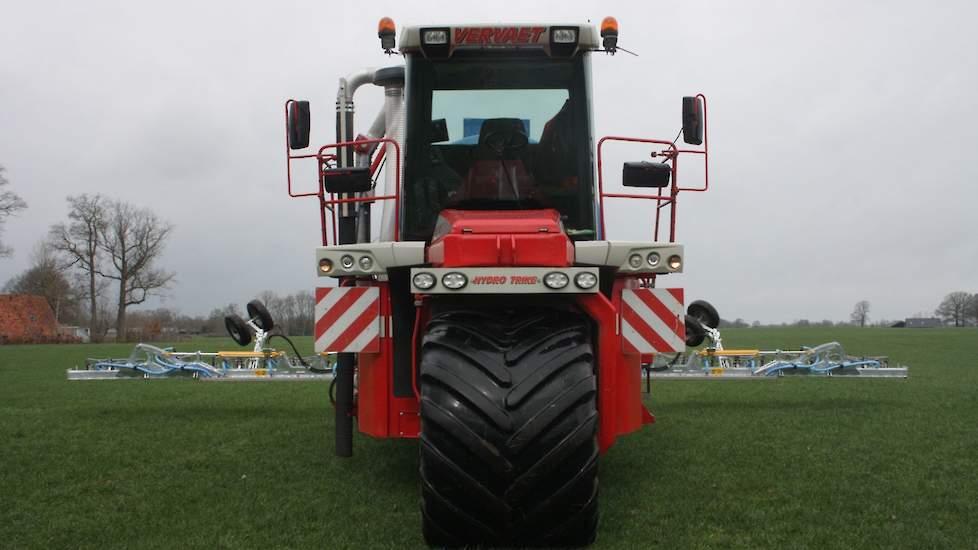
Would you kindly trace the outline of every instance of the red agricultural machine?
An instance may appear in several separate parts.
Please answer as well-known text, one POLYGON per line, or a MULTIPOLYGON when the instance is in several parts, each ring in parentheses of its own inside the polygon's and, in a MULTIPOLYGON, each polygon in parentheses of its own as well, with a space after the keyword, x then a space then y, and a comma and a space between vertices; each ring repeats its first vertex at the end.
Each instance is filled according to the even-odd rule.
POLYGON ((322 244, 315 252, 316 272, 323 282, 316 292, 316 351, 338 353, 335 382, 336 454, 351 457, 354 419, 361 433, 380 438, 419 438, 423 534, 430 545, 577 546, 594 541, 598 517, 598 459, 620 437, 655 421, 641 401, 641 363, 652 354, 680 351, 703 340, 705 325, 717 326, 716 311, 701 301, 687 316, 682 289, 660 287, 661 277, 683 272, 683 247, 676 242, 676 205, 681 191, 706 191, 709 183, 687 189, 677 182, 678 160, 687 153, 707 164, 706 103, 702 95, 683 98, 682 133, 689 149, 668 140, 593 136, 590 60, 595 52, 618 52, 618 22, 606 17, 599 31, 591 24, 424 26, 404 28, 395 53, 395 24, 385 17, 378 26, 382 49, 404 57, 404 65, 358 72, 340 81, 336 104, 336 142, 307 153, 291 152, 309 147, 310 103, 290 99, 286 104, 289 194, 318 199, 322 244), (649 241, 623 242, 606 239, 605 201, 623 198, 645 200, 651 207, 649 241), (647 190, 626 194, 605 191, 601 152, 614 142, 636 142, 651 149, 651 160, 623 164, 622 185, 647 190), (368 83, 384 88, 384 108, 368 128, 354 132, 354 93, 368 83), (314 162, 319 183, 313 192, 293 189, 293 163, 314 162))

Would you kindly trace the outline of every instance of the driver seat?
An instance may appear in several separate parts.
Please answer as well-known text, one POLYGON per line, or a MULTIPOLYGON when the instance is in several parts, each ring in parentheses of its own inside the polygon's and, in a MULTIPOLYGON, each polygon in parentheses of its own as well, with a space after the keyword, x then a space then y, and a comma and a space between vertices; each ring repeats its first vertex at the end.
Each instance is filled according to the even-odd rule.
POLYGON ((495 118, 484 120, 480 128, 479 141, 473 152, 473 160, 459 193, 459 199, 524 200, 533 197, 535 185, 533 177, 526 169, 518 151, 504 151, 502 157, 487 144, 487 137, 495 133, 517 133, 527 136, 522 119, 516 118, 495 118))

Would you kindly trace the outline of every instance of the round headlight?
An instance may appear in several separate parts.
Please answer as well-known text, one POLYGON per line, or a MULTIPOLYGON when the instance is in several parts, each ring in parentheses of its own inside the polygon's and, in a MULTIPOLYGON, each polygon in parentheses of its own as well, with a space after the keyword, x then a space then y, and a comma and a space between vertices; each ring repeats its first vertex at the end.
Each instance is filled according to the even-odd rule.
POLYGON ((670 269, 677 270, 682 266, 682 260, 680 256, 676 255, 673 255, 668 258, 668 264, 670 269))
POLYGON ((559 272, 552 272, 544 275, 544 283, 548 288, 555 289, 561 289, 567 286, 569 282, 569 278, 565 273, 559 272))
POLYGON ((443 276, 442 283, 445 287, 453 290, 462 289, 467 283, 467 278, 463 273, 457 272, 449 272, 443 276))
POLYGON ((425 272, 421 272, 414 275, 413 281, 414 286, 420 289, 425 290, 431 289, 435 284, 436 280, 433 274, 425 272))
POLYGON ((637 269, 641 267, 643 262, 643 257, 639 254, 631 254, 628 259, 628 263, 632 268, 637 269))
POLYGON ((342 267, 346 269, 351 269, 354 264, 354 258, 350 255, 343 255, 340 260, 342 267))
POLYGON ((595 274, 588 272, 580 272, 575 277, 575 285, 580 288, 585 290, 593 288, 597 284, 598 280, 597 276, 595 274))
POLYGON ((330 272, 333 268, 333 264, 331 260, 327 258, 324 258, 319 261, 319 268, 320 272, 326 274, 330 272))
POLYGON ((359 258, 358 263, 361 269, 365 271, 369 271, 373 266, 373 259, 369 256, 363 256, 359 258))
POLYGON ((647 261, 649 265, 654 267, 659 264, 660 260, 660 255, 656 252, 651 252, 647 257, 647 261))

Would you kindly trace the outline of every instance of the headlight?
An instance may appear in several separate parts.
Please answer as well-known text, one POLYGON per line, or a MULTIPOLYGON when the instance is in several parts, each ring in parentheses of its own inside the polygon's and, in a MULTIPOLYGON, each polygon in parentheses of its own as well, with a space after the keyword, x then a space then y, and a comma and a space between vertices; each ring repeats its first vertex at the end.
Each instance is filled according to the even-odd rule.
POLYGON ((435 284, 436 280, 433 274, 422 272, 414 275, 413 280, 413 284, 418 288, 423 290, 427 290, 432 288, 435 284))
POLYGON ((341 264, 344 269, 351 269, 354 264, 354 258, 350 255, 343 255, 340 260, 341 264))
POLYGON ((597 276, 595 274, 588 272, 580 272, 575 277, 575 285, 580 288, 585 290, 593 288, 597 284, 598 280, 597 276))
POLYGON ((319 269, 321 273, 328 274, 332 270, 333 266, 332 261, 327 258, 324 258, 319 261, 319 269))
POLYGON ((369 256, 361 256, 358 261, 360 268, 365 271, 369 271, 373 266, 373 259, 369 256))
POLYGON ((567 286, 569 282, 569 277, 565 274, 561 272, 552 272, 544 275, 544 283, 548 288, 555 289, 561 289, 567 286))
POLYGON ((668 264, 670 269, 677 270, 682 266, 682 258, 678 255, 673 255, 668 258, 668 264))
POLYGON ((661 259, 659 254, 655 252, 651 252, 647 257, 647 261, 650 266, 654 266, 658 265, 661 259))
POLYGON ((467 278, 463 273, 457 272, 451 272, 444 275, 442 279, 442 284, 449 289, 455 290, 463 288, 467 283, 467 278))
POLYGON ((643 262, 643 257, 639 254, 631 254, 628 259, 628 263, 633 269, 637 269, 641 267, 643 262))

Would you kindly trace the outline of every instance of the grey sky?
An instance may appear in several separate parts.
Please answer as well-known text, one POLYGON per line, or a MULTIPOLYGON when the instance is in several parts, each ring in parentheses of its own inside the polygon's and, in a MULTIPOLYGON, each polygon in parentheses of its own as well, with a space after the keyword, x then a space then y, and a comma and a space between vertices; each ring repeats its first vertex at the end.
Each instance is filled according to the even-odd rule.
MULTIPOLYGON (((725 318, 771 321, 845 319, 860 298, 872 302, 871 318, 897 318, 932 311, 945 293, 956 290, 978 291, 978 164, 971 160, 978 149, 978 50, 972 29, 978 10, 973 2, 478 2, 344 2, 244 3, 240 2, 3 2, 0 20, 0 160, 14 189, 29 203, 29 210, 7 222, 3 241, 15 248, 15 257, 0 260, 0 284, 28 266, 32 245, 65 216, 65 195, 94 191, 150 207, 177 226, 164 260, 180 279, 164 304, 195 315, 232 301, 241 304, 265 288, 285 292, 313 288, 312 249, 318 244, 316 203, 285 195, 281 102, 289 96, 312 100, 314 144, 333 142, 333 105, 338 78, 359 68, 397 63, 380 52, 375 22, 387 14, 400 26, 444 22, 596 21, 613 14, 621 24, 621 45, 642 55, 594 56, 596 134, 672 138, 680 127, 680 96, 703 91, 710 99, 711 192, 681 195, 678 237, 686 246, 686 273, 672 280, 692 297, 712 300, 725 318)), ((610 206, 609 233, 615 239, 648 239, 647 204, 610 206)), ((368 126, 383 98, 378 88, 358 92, 358 125, 368 126)), ((609 155, 608 175, 618 173, 621 160, 641 160, 640 150, 623 148, 609 155)), ((681 165, 695 178, 692 158, 681 165)))

